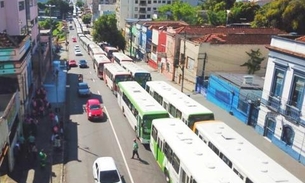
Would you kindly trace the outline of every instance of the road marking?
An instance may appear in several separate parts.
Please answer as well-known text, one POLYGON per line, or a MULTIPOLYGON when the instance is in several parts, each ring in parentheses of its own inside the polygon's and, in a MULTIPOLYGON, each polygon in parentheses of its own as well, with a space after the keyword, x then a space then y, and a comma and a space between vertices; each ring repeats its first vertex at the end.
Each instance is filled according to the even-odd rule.
POLYGON ((92 81, 95 82, 95 79, 92 78, 92 81))
POLYGON ((124 163, 131 181, 131 183, 134 183, 131 173, 129 168, 125 157, 123 152, 122 148, 118 139, 118 137, 114 128, 112 121, 108 112, 105 106, 104 105, 104 109, 106 114, 108 118, 113 132, 118 145, 122 156, 123 158, 124 163))
POLYGON ((100 92, 98 91, 97 92, 100 96, 100 92))

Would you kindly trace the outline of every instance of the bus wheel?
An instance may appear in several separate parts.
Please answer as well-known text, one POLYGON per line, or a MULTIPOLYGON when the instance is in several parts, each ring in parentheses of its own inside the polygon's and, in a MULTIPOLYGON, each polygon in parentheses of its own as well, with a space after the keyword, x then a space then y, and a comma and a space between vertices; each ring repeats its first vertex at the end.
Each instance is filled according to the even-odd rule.
POLYGON ((170 183, 170 179, 169 174, 167 170, 168 169, 164 169, 165 178, 167 183, 170 183))

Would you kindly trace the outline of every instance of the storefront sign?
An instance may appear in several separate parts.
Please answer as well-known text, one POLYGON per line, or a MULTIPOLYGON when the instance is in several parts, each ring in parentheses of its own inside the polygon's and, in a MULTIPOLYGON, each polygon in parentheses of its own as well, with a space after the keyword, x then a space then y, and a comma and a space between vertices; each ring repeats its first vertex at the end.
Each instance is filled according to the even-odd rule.
POLYGON ((10 63, 0 63, 0 75, 7 74, 13 74, 16 72, 16 68, 15 70, 14 64, 10 63))

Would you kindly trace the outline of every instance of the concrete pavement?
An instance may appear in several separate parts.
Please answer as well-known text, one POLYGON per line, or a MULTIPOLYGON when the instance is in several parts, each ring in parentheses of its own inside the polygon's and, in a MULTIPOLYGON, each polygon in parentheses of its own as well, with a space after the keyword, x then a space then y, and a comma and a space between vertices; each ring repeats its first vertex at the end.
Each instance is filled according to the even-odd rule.
MULTIPOLYGON (((256 131, 251 127, 246 125, 230 114, 226 111, 221 108, 210 102, 201 94, 193 93, 192 91, 188 91, 184 88, 184 92, 192 98, 201 104, 205 106, 214 112, 216 119, 223 121, 240 134, 246 139, 278 163, 298 178, 304 182, 305 182, 305 167, 300 163, 291 157, 273 144, 266 138, 256 133, 256 131)), ((165 76, 156 70, 150 67, 146 62, 141 61, 136 63, 145 69, 151 72, 153 81, 154 80, 166 81, 170 84, 180 90, 181 86, 165 77, 165 76)))

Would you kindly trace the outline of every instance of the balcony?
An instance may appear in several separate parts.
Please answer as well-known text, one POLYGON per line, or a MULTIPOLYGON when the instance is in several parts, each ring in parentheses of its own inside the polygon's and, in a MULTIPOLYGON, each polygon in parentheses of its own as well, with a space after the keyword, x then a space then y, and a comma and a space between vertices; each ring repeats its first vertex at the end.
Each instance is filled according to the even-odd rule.
POLYGON ((144 8, 140 8, 139 11, 139 13, 145 14, 146 13, 146 9, 144 8))
POLYGON ((268 108, 276 112, 280 112, 281 100, 281 98, 275 96, 271 96, 271 94, 268 99, 267 104, 266 104, 268 108))
POLYGON ((300 109, 296 108, 298 107, 292 106, 290 102, 287 102, 285 112, 285 117, 290 121, 294 123, 297 123, 297 125, 300 121, 300 117, 301 113, 300 109))
POLYGON ((139 6, 142 7, 142 6, 146 7, 147 5, 146 1, 140 1, 139 6))

